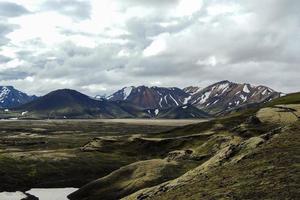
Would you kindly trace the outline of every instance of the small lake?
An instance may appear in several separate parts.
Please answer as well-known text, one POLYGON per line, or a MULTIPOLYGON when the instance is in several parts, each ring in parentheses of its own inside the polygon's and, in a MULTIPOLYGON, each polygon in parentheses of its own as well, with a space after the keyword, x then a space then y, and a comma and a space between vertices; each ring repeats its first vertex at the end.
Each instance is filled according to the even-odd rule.
MULTIPOLYGON (((39 198, 39 200, 68 200, 67 196, 73 192, 77 190, 77 188, 34 188, 27 191, 25 192, 39 198)), ((0 200, 20 200, 27 197, 23 192, 17 191, 15 192, 0 192, 0 200)))

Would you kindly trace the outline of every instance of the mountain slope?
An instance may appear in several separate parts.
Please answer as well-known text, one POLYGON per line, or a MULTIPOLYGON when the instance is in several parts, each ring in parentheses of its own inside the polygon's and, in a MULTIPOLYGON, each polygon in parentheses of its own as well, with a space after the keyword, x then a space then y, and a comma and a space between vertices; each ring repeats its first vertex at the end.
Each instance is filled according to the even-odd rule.
POLYGON ((37 98, 36 96, 30 96, 22 92, 15 89, 14 87, 10 86, 0 86, 0 108, 12 108, 23 104, 31 101, 37 98))
POLYGON ((27 116, 36 116, 50 118, 109 118, 118 117, 123 118, 134 117, 128 113, 121 108, 116 104, 103 99, 99 101, 91 98, 74 90, 66 89, 52 91, 48 94, 33 101, 23 105, 15 109, 20 111, 27 112, 27 116))
MULTIPOLYGON (((224 112, 229 110, 236 109, 242 106, 250 104, 261 104, 269 101, 276 98, 280 97, 280 93, 277 92, 265 86, 254 86, 245 83, 243 84, 234 83, 229 81, 222 81, 211 85, 203 89, 193 93, 189 101, 189 103, 199 108, 212 114, 216 114, 224 112)), ((189 90, 188 88, 183 90, 189 90)))
POLYGON ((116 92, 107 98, 108 100, 113 101, 119 101, 124 100, 146 109, 161 109, 179 106, 185 104, 187 99, 190 95, 186 93, 180 89, 175 87, 171 88, 157 87, 152 87, 140 86, 136 87, 130 86, 132 87, 126 87, 116 92))
POLYGON ((194 86, 188 86, 190 87, 183 88, 183 91, 192 96, 193 95, 201 91, 202 88, 194 86))
POLYGON ((210 115, 203 111, 189 104, 185 105, 179 106, 178 107, 174 107, 162 110, 156 110, 157 114, 157 118, 174 119, 183 119, 202 118, 207 118, 211 117, 210 115))

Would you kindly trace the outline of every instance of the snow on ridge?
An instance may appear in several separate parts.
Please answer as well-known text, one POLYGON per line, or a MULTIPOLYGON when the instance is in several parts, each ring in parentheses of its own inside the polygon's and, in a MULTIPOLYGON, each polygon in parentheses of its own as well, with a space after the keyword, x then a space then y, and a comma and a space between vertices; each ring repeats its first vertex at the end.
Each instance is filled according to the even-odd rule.
POLYGON ((123 96, 124 94, 123 100, 126 100, 131 93, 133 89, 132 85, 131 87, 125 87, 123 91, 123 96))
POLYGON ((188 92, 190 91, 186 92, 190 94, 190 95, 194 95, 198 93, 203 89, 199 87, 198 87, 197 88, 194 92, 188 92))
POLYGON ((190 100, 192 97, 193 96, 188 96, 190 97, 185 98, 183 104, 187 104, 190 100))
POLYGON ((159 113, 159 109, 155 109, 155 115, 158 115, 159 113))
POLYGON ((174 102, 175 102, 178 107, 179 105, 177 101, 176 101, 172 95, 169 95, 174 102))
POLYGON ((164 99, 166 104, 168 104, 167 97, 166 99, 167 96, 165 94, 164 99))
POLYGON ((164 98, 160 97, 159 105, 161 109, 162 108, 162 104, 161 104, 163 99, 164 98))
POLYGON ((248 97, 243 95, 240 96, 243 101, 243 102, 247 101, 248 97))
POLYGON ((193 91, 192 95, 193 95, 201 91, 203 89, 199 87, 198 88, 194 93, 193 91))
POLYGON ((243 92, 248 93, 250 93, 250 91, 248 87, 249 86, 245 84, 243 88, 243 92))
POLYGON ((10 89, 5 86, 3 87, 2 88, 0 92, 0 100, 4 100, 10 92, 10 89))
POLYGON ((225 89, 226 88, 229 86, 229 83, 225 83, 223 84, 222 84, 218 86, 218 90, 222 90, 222 93, 225 89))
POLYGON ((206 102, 210 95, 212 91, 208 91, 204 93, 201 98, 200 103, 202 104, 206 102))
POLYGON ((218 101, 219 103, 219 99, 215 100, 212 104, 213 105, 217 103, 218 101))

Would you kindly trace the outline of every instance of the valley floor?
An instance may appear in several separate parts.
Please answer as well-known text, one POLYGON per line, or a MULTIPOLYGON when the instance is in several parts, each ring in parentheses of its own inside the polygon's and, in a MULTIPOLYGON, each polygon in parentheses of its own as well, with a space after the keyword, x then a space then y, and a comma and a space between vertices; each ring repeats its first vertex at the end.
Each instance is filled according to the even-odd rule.
POLYGON ((0 191, 15 191, 20 190, 24 191, 31 188, 47 187, 79 187, 97 178, 105 175, 120 167, 142 159, 147 159, 144 155, 140 155, 135 152, 122 152, 122 149, 113 152, 83 151, 79 149, 94 138, 106 136, 116 136, 147 135, 169 130, 176 126, 199 122, 187 120, 180 121, 170 120, 30 120, 2 120, 0 123, 0 176, 1 178, 0 191))

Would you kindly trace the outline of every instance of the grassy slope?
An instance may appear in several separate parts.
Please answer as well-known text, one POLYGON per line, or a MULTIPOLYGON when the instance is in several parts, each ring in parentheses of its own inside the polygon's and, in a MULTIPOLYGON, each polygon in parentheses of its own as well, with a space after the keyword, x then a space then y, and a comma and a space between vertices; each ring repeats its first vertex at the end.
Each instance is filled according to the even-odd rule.
POLYGON ((290 94, 286 96, 276 99, 266 104, 265 107, 277 105, 286 104, 300 104, 300 93, 292 93, 294 94, 290 94))
POLYGON ((300 122, 291 126, 269 142, 269 143, 258 149, 249 157, 236 164, 217 167, 203 174, 195 174, 193 179, 183 186, 175 188, 167 192, 156 195, 150 199, 297 199, 300 195, 299 189, 300 177, 300 156, 300 145, 299 147, 300 139, 299 131, 300 129, 300 122))

